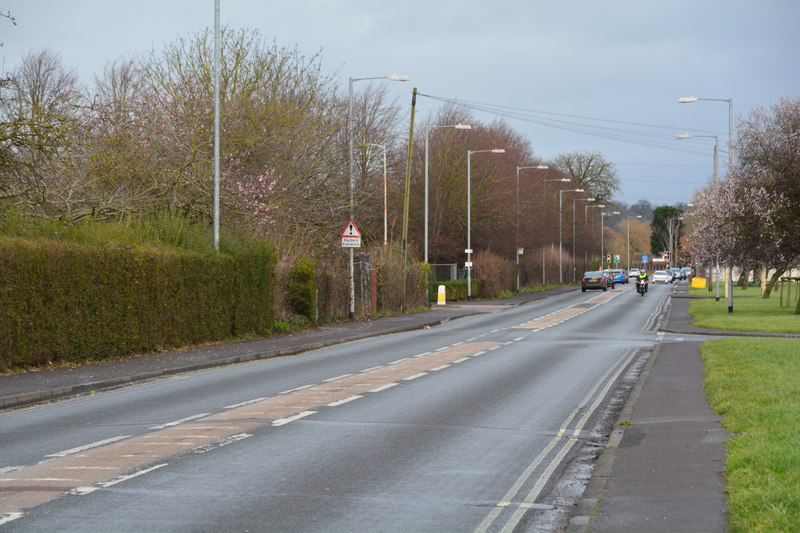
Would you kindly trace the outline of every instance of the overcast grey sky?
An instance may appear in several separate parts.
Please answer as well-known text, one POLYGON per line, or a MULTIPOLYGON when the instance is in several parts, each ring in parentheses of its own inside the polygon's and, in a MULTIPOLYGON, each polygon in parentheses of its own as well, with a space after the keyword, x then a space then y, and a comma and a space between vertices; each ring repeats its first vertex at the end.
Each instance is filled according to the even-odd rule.
MULTIPOLYGON (((673 0, 666 2, 639 0, 496 0, 408 0, 400 2, 365 0, 293 0, 289 1, 221 0, 221 23, 234 28, 254 28, 283 47, 295 45, 309 54, 321 51, 325 69, 341 74, 343 90, 348 78, 407 73, 411 83, 388 83, 392 94, 408 107, 412 87, 425 94, 504 107, 507 122, 531 141, 536 155, 546 160, 558 154, 578 150, 600 151, 616 165, 624 188, 618 199, 630 204, 645 198, 655 205, 687 202, 694 189, 707 183, 712 170, 712 139, 675 140, 676 134, 719 135, 721 146, 728 142, 728 107, 726 102, 677 103, 681 95, 733 100, 735 116, 800 91, 800 3, 795 0, 673 0)), ((11 12, 18 25, 0 19, 1 54, 5 73, 14 69, 26 51, 50 48, 62 54, 63 62, 88 82, 111 59, 147 52, 181 36, 187 36, 214 24, 214 0, 0 0, 0 12, 11 12)), ((416 112, 423 117, 440 105, 435 99, 419 98, 416 112)), ((476 117, 489 122, 496 116, 476 111, 476 117)))

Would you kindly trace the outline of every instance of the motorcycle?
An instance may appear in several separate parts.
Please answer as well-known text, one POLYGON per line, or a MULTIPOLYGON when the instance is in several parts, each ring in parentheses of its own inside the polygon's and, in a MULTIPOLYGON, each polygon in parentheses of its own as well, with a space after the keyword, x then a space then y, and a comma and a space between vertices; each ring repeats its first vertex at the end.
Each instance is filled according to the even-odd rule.
POLYGON ((637 279, 637 283, 636 288, 637 292, 643 297, 644 295, 647 291, 647 281, 643 279, 637 279))

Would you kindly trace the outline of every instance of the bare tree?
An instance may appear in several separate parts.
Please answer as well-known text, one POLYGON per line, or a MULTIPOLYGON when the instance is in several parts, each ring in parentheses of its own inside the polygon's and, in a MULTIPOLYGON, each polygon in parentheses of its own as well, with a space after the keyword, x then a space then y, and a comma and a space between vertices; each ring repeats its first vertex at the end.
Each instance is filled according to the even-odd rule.
POLYGON ((553 164, 568 175, 577 188, 581 188, 599 200, 610 200, 616 192, 620 191, 620 184, 614 164, 606 160, 604 156, 598 152, 578 151, 574 152, 561 154, 554 159, 553 164))

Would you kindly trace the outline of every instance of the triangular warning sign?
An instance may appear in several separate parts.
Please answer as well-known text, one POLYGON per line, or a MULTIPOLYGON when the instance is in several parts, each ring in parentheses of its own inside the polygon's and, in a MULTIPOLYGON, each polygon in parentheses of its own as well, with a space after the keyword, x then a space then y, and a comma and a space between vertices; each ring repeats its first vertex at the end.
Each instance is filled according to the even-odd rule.
POLYGON ((352 219, 350 219, 347 225, 341 233, 341 237, 362 237, 358 229, 355 225, 352 219))

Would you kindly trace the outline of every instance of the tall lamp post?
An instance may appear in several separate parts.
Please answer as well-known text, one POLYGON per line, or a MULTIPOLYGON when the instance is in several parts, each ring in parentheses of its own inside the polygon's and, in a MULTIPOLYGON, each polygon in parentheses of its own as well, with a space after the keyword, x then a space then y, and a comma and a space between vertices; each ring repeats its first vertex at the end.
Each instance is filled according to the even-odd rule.
POLYGON ((572 235, 573 253, 572 255, 573 259, 573 275, 572 280, 574 284, 576 281, 576 269, 575 265, 576 249, 576 202, 579 201, 593 202, 596 201, 596 198, 573 198, 573 205, 572 235))
POLYGON ((604 217, 611 215, 616 215, 620 214, 619 211, 615 211, 611 212, 601 212, 601 270, 604 270, 602 263, 605 261, 604 246, 604 217))
POLYGON ((563 254, 562 245, 562 201, 564 192, 579 192, 581 193, 585 191, 579 187, 578 189, 564 190, 559 190, 559 284, 563 284, 563 277, 562 258, 563 254))
MULTIPOLYGON (((408 81, 409 77, 405 75, 392 75, 390 76, 367 77, 357 78, 349 77, 349 102, 347 119, 348 139, 349 177, 349 193, 350 219, 352 220, 354 216, 354 170, 353 147, 353 126, 352 122, 353 108, 353 82, 366 80, 381 79, 392 81, 408 81)), ((355 319, 355 302, 353 247, 349 249, 349 312, 350 321, 355 319)))
POLYGON ((387 190, 387 146, 375 143, 363 143, 358 145, 359 147, 366 146, 372 146, 380 148, 383 152, 383 186, 384 192, 383 196, 384 230, 384 235, 383 244, 385 247, 388 243, 388 223, 387 190))
MULTIPOLYGON (((732 97, 728 99, 706 98, 691 97, 682 97, 678 99, 678 103, 693 103, 699 101, 714 101, 727 102, 729 110, 728 147, 728 163, 729 169, 732 165, 733 147, 732 135, 733 109, 732 97)), ((728 308, 729 314, 733 312, 732 276, 732 265, 729 264, 727 268, 728 271, 726 277, 726 291, 728 294, 728 308)))
MULTIPOLYGON (((628 216, 627 219, 627 270, 630 270, 630 216, 628 216)), ((642 218, 642 215, 637 215, 634 217, 638 219, 642 218)))
POLYGON ((518 293, 520 289, 519 278, 519 256, 520 254, 519 239, 520 205, 519 204, 519 176, 520 170, 528 169, 543 170, 549 169, 549 166, 545 165, 537 165, 535 166, 528 166, 516 167, 516 233, 515 237, 516 247, 516 258, 515 262, 516 266, 516 292, 518 293))
MULTIPOLYGON (((586 204, 585 207, 585 218, 584 223, 586 228, 588 217, 588 208, 597 208, 604 209, 606 206, 603 204, 586 204)), ((587 252, 586 247, 584 247, 585 251, 584 264, 584 270, 588 269, 588 263, 587 252)))
POLYGON ((471 258, 473 251, 471 248, 471 154, 476 153, 505 153, 505 149, 500 149, 499 148, 484 150, 467 150, 468 159, 467 164, 468 168, 467 177, 467 247, 465 251, 467 255, 466 265, 467 275, 467 301, 471 300, 471 273, 472 265, 471 258))
POLYGON ((429 192, 429 175, 428 171, 429 167, 429 134, 430 130, 440 128, 452 128, 462 130, 470 130, 472 125, 459 123, 454 125, 434 125, 426 127, 425 136, 425 165, 424 188, 424 262, 428 263, 428 243, 429 241, 428 234, 429 192))
MULTIPOLYGON (((544 206, 544 200, 546 196, 545 188, 545 184, 549 182, 571 182, 571 178, 560 178, 556 179, 543 179, 543 187, 542 202, 544 206)), ((545 286, 546 284, 546 271, 545 267, 546 263, 545 250, 544 242, 542 245, 542 285, 545 286)))
MULTIPOLYGON (((700 135, 680 134, 675 137, 679 140, 684 140, 698 137, 713 138, 715 141, 714 149, 712 181, 712 188, 715 199, 717 193, 718 157, 718 136, 716 135, 710 136, 700 135)), ((719 285, 719 262, 717 257, 716 272, 716 301, 719 301, 720 296, 719 285)), ((708 289, 711 290, 710 284, 708 289)))

